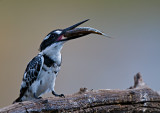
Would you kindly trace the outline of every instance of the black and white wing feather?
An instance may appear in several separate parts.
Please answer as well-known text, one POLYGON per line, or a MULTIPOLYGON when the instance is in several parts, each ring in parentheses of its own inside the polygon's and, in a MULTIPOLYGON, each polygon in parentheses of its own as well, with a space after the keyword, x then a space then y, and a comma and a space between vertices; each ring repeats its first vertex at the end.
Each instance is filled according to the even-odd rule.
POLYGON ((20 94, 19 98, 18 98, 14 101, 17 102, 21 101, 21 99, 24 95, 25 93, 32 84, 35 80, 36 81, 39 75, 42 68, 43 62, 44 64, 44 59, 42 55, 38 55, 32 59, 27 66, 27 67, 24 74, 22 84, 21 82, 20 94))

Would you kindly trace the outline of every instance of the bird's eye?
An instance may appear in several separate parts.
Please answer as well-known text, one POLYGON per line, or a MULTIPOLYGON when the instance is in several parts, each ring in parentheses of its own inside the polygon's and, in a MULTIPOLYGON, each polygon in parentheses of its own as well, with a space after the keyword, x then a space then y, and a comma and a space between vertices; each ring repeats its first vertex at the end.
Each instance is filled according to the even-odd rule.
POLYGON ((52 38, 55 37, 55 34, 52 34, 52 38))
POLYGON ((53 33, 52 36, 53 40, 54 39, 59 36, 58 35, 58 34, 53 33))

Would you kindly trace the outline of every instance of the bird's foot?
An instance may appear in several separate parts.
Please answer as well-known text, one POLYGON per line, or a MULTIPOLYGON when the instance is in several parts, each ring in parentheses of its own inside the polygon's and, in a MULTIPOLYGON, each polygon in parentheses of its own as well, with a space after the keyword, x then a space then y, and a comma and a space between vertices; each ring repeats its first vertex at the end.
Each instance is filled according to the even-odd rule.
POLYGON ((65 98, 64 94, 56 94, 55 91, 52 91, 52 94, 55 96, 61 97, 65 98))
POLYGON ((43 97, 37 97, 35 93, 34 94, 34 98, 37 99, 41 99, 43 97))

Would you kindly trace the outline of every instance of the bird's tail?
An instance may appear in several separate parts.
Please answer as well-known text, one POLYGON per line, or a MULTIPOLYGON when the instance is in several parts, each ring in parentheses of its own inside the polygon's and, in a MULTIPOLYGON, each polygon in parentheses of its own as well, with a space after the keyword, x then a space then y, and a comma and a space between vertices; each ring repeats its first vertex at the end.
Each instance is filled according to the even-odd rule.
POLYGON ((13 100, 13 104, 18 102, 22 102, 21 97, 18 97, 14 102, 13 100))

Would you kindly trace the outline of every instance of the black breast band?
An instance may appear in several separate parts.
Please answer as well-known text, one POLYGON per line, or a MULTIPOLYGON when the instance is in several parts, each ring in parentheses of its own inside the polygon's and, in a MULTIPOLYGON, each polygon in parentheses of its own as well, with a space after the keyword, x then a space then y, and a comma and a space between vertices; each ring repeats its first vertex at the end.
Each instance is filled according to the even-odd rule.
POLYGON ((51 59, 51 58, 44 54, 43 56, 44 58, 44 64, 48 67, 54 66, 52 65, 56 62, 55 61, 51 59))

